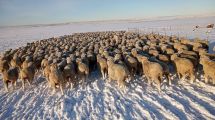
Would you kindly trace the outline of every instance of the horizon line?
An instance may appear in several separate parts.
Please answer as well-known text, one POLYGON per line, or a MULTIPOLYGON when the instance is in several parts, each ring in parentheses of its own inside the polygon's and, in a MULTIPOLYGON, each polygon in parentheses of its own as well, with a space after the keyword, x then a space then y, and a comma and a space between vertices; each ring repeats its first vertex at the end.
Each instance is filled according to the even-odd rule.
POLYGON ((75 23, 87 23, 104 22, 110 22, 125 21, 123 22, 128 21, 135 21, 139 20, 149 22, 149 21, 153 21, 170 20, 178 19, 189 18, 193 18, 210 17, 215 17, 215 14, 209 14, 205 15, 184 15, 168 16, 159 16, 155 17, 141 18, 132 18, 118 19, 114 19, 98 20, 88 20, 76 21, 56 23, 43 23, 45 24, 41 23, 31 24, 15 25, 10 25, 0 26, 0 28, 4 28, 17 27, 33 27, 48 26, 52 26, 65 25, 75 23))

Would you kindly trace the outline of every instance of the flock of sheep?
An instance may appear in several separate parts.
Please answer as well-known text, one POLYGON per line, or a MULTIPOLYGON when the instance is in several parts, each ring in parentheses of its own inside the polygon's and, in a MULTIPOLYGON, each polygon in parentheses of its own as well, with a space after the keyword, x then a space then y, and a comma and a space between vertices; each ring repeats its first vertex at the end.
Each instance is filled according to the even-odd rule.
POLYGON ((5 90, 8 91, 8 84, 12 82, 13 90, 19 78, 22 82, 22 88, 25 89, 25 82, 31 85, 37 72, 41 72, 46 79, 49 86, 55 91, 57 87, 63 92, 66 84, 69 83, 73 88, 80 84, 84 86, 88 83, 88 76, 94 71, 99 70, 103 79, 108 78, 108 81, 115 80, 122 89, 132 81, 136 75, 140 76, 145 75, 149 84, 156 83, 158 91, 161 92, 161 85, 164 81, 163 77, 165 77, 169 85, 171 85, 171 81, 170 72, 175 73, 169 69, 172 65, 179 79, 183 80, 188 79, 192 84, 197 77, 196 73, 201 72, 203 68, 205 82, 208 83, 210 79, 215 85, 215 60, 214 62, 215 55, 208 53, 208 42, 203 40, 189 40, 185 38, 179 38, 175 36, 167 36, 156 34, 141 34, 123 31, 109 31, 105 32, 99 32, 77 33, 56 38, 50 38, 26 44, 28 45, 17 49, 5 51, 0 57, 0 73, 2 74, 5 90))

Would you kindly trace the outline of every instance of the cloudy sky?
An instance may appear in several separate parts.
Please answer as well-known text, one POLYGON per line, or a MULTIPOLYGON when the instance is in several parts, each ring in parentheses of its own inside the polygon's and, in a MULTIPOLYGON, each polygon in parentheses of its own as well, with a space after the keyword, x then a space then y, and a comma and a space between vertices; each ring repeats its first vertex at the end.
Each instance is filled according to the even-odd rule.
POLYGON ((201 15, 215 15, 215 0, 0 0, 0 26, 26 25, 33 24, 43 24, 62 23, 66 22, 87 21, 104 20, 127 19, 132 19, 149 18, 167 16, 187 16, 192 15, 196 16, 201 15))

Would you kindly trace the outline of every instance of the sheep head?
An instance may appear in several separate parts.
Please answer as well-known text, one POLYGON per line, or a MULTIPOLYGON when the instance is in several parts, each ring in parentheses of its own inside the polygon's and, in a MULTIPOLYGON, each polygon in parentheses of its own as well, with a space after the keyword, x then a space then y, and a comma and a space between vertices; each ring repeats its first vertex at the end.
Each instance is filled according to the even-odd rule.
POLYGON ((148 61, 148 57, 144 56, 142 56, 140 57, 141 63, 146 62, 148 61))
POLYGON ((58 67, 56 63, 53 63, 50 68, 51 71, 53 71, 57 69, 58 67))
POLYGON ((114 64, 114 59, 112 57, 108 57, 107 60, 107 65, 110 66, 114 64))
POLYGON ((172 56, 171 54, 171 60, 174 61, 177 57, 178 59, 178 55, 177 54, 173 54, 172 56))

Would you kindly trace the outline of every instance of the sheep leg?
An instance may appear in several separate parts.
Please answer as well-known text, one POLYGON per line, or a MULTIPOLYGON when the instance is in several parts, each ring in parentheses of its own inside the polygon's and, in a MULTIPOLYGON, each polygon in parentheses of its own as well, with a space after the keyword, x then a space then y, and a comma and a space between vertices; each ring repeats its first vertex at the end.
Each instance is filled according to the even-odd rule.
POLYGON ((105 72, 105 78, 107 78, 108 73, 106 69, 105 72))
POLYGON ((132 70, 130 72, 132 79, 134 75, 134 69, 133 68, 129 68, 132 70))
POLYGON ((180 73, 177 73, 179 81, 181 78, 180 73))
POLYGON ((168 84, 171 85, 171 81, 170 76, 169 74, 165 74, 166 77, 168 81, 168 84))
POLYGON ((137 68, 134 68, 134 75, 138 74, 137 73, 137 68))
POLYGON ((61 83, 60 88, 62 95, 64 95, 63 86, 61 83))
POLYGON ((213 78, 213 85, 215 85, 215 78, 213 78))
POLYGON ((122 80, 118 80, 118 86, 122 89, 123 89, 125 85, 123 81, 122 80))
POLYGON ((111 78, 109 76, 108 82, 111 82, 111 78))
POLYGON ((133 81, 135 78, 134 79, 135 75, 134 69, 132 69, 130 75, 130 76, 133 81))
POLYGON ((14 86, 15 84, 15 89, 17 86, 17 81, 15 81, 14 86))
POLYGON ((76 85, 77 87, 77 81, 76 83, 77 79, 74 77, 72 77, 71 80, 71 89, 75 87, 76 85))
POLYGON ((147 76, 146 76, 148 83, 148 85, 151 85, 151 81, 149 77, 147 76))
POLYGON ((53 89, 52 93, 53 95, 56 91, 56 87, 55 83, 50 81, 50 85, 53 89))
POLYGON ((110 76, 108 78, 108 82, 111 82, 112 80, 110 76))
POLYGON ((205 79, 205 83, 208 83, 208 75, 206 73, 204 77, 205 79))
POLYGON ((46 72, 44 71, 42 72, 44 77, 45 77, 48 82, 49 80, 49 75, 44 73, 46 72))
POLYGON ((73 81, 71 77, 67 78, 69 79, 68 82, 71 82, 69 84, 72 90, 73 86, 73 81))
POLYGON ((56 88, 54 86, 52 93, 53 94, 57 93, 56 92, 56 88))
POLYGON ((12 81, 12 85, 14 91, 15 89, 15 81, 12 81))
POLYGON ((105 79, 105 75, 103 74, 105 74, 103 70, 101 71, 102 75, 102 78, 105 79))
POLYGON ((182 75, 181 80, 184 81, 186 77, 186 75, 182 75))
POLYGON ((77 83, 78 84, 80 84, 81 79, 80 81, 80 75, 78 73, 76 77, 77 83))
POLYGON ((46 81, 49 83, 47 83, 48 87, 52 87, 52 85, 50 81, 46 81))
POLYGON ((78 84, 78 79, 76 75, 73 80, 73 84, 75 88, 78 84))
POLYGON ((86 77, 84 76, 82 76, 82 85, 83 87, 86 81, 86 77))
POLYGON ((215 85, 215 76, 211 77, 212 80, 212 84, 215 85))
POLYGON ((8 87, 8 82, 6 81, 4 81, 5 90, 8 92, 9 92, 8 87))
POLYGON ((25 86, 25 80, 23 78, 22 83, 22 88, 24 92, 25 86))
POLYGON ((31 85, 31 84, 28 78, 27 81, 29 85, 30 87, 31 85))
POLYGON ((47 82, 49 82, 49 77, 46 77, 47 82))
POLYGON ((161 91, 161 81, 160 83, 161 79, 159 76, 159 78, 155 80, 156 85, 157 83, 157 87, 159 94, 161 91))
POLYGON ((195 75, 191 74, 190 81, 190 83, 193 83, 195 78, 195 75))
POLYGON ((105 71, 104 72, 104 80, 107 76, 107 75, 105 71))
POLYGON ((125 80, 123 80, 122 82, 121 80, 122 89, 125 89, 126 84, 125 86, 125 80))

